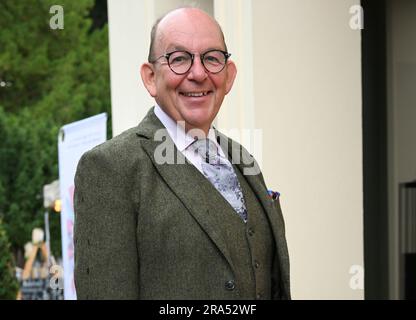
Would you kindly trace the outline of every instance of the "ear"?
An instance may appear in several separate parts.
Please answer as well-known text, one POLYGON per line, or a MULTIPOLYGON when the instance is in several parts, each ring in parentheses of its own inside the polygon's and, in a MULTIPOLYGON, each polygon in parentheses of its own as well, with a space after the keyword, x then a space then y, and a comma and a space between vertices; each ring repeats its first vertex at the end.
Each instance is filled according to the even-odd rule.
POLYGON ((226 94, 228 94, 232 87, 237 74, 237 70, 236 66, 233 61, 230 61, 230 59, 227 63, 227 67, 226 90, 226 94))
POLYGON ((156 96, 155 72, 153 68, 153 65, 149 63, 144 63, 141 67, 140 71, 142 80, 144 85, 151 96, 154 97, 156 96))

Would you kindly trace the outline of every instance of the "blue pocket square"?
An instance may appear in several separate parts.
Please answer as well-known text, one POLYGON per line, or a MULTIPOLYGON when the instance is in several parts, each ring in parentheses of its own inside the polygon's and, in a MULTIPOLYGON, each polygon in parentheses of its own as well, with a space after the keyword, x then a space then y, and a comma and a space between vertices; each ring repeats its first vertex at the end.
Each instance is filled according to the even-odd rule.
POLYGON ((275 200, 279 198, 280 197, 280 193, 276 191, 271 190, 267 190, 268 194, 269 197, 273 200, 275 200))

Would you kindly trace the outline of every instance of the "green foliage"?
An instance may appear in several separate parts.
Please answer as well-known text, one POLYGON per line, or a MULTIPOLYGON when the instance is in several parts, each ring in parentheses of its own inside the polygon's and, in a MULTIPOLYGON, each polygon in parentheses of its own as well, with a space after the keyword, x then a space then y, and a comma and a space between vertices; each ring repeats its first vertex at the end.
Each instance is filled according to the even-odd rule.
POLYGON ((14 265, 13 257, 10 250, 10 246, 4 226, 2 221, 0 218, 0 299, 16 299, 18 288, 18 282, 15 276, 14 265))
MULTIPOLYGON (((31 230, 35 227, 44 227, 42 190, 43 186, 58 178, 57 136, 60 126, 104 112, 111 115, 109 77, 108 36, 107 25, 100 29, 91 30, 92 23, 88 15, 95 0, 65 0, 58 3, 64 7, 64 30, 52 30, 49 25, 49 20, 54 15, 49 13, 50 6, 58 4, 52 0, 26 1, 0 0, 0 80, 12 85, 0 88, 0 216, 3 217, 6 229, 13 249, 22 248, 31 238, 31 230)), ((60 251, 60 235, 59 214, 50 213, 52 251, 56 256, 60 251)))
POLYGON ((28 108, 17 114, 7 114, 0 109, 0 123, 7 124, 2 130, 5 138, 0 143, 0 152, 2 156, 1 183, 3 187, 2 198, 4 199, 0 204, 0 210, 6 223, 6 227, 12 244, 21 247, 31 238, 31 230, 35 227, 43 227, 42 186, 58 176, 56 141, 58 128, 50 118, 37 119, 33 117, 28 108))

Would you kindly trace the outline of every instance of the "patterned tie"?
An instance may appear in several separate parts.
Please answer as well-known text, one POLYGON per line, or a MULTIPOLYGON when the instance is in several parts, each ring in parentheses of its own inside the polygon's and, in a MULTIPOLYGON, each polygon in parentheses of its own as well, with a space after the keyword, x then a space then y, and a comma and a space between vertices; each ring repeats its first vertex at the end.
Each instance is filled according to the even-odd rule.
POLYGON ((191 145, 197 153, 205 160, 201 162, 203 172, 205 176, 229 203, 241 218, 246 222, 247 220, 247 212, 245 202, 240 184, 231 164, 227 159, 220 156, 216 145, 211 139, 201 139, 196 141, 191 145))

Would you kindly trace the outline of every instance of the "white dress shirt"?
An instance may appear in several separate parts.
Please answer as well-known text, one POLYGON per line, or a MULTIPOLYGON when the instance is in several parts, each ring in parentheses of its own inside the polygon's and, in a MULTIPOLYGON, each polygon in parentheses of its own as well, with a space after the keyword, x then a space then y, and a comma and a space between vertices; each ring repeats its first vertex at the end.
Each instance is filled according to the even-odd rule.
MULTIPOLYGON (((173 141, 177 149, 185 156, 187 160, 191 163, 204 175, 201 163, 203 160, 199 154, 195 153, 193 149, 188 147, 193 143, 195 138, 186 133, 185 132, 183 127, 179 125, 167 114, 163 111, 161 107, 156 104, 155 108, 154 110, 155 114, 162 123, 167 130, 169 135, 173 141)), ((216 137, 214 129, 211 127, 209 130, 207 138, 213 141, 217 147, 220 156, 227 159, 222 149, 218 143, 216 137)))

